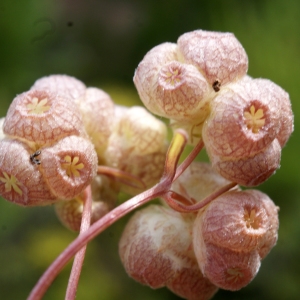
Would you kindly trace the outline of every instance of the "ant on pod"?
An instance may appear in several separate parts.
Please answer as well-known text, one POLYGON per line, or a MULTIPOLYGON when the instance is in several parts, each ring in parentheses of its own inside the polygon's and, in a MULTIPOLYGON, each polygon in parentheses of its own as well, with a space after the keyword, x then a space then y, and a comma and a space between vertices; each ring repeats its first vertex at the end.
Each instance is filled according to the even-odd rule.
POLYGON ((35 157, 39 156, 41 154, 41 150, 37 150, 36 152, 31 155, 30 156, 30 160, 32 164, 39 165, 41 164, 40 160, 35 157))
POLYGON ((216 80, 213 84, 212 86, 215 92, 216 92, 220 91, 221 83, 219 80, 216 80))

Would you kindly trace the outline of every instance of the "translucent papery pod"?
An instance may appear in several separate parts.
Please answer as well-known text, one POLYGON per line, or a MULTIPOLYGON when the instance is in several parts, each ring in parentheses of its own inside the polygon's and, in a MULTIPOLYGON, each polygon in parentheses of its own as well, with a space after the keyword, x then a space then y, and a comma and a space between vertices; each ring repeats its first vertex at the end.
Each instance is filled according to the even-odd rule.
MULTIPOLYGON (((235 84, 230 85, 231 90, 250 103, 244 110, 244 117, 248 130, 254 133, 262 132, 261 135, 273 135, 272 132, 277 132, 276 136, 282 148, 284 147, 294 129, 294 125, 293 123, 294 119, 289 94, 279 86, 273 82, 267 79, 253 79, 249 76, 245 76, 235 84), (277 118, 276 109, 279 109, 279 121, 277 118)), ((261 136, 254 138, 254 140, 261 139, 261 136)))
POLYGON ((203 137, 210 154, 234 159, 249 157, 254 155, 266 148, 279 134, 282 129, 282 126, 286 126, 290 129, 286 137, 281 137, 282 145, 287 140, 292 131, 293 120, 291 111, 281 110, 289 100, 288 94, 278 86, 268 80, 262 79, 252 79, 248 78, 230 86, 216 97, 211 104, 211 113, 205 124, 203 131, 203 137))
POLYGON ((0 160, 0 194, 8 201, 24 206, 38 206, 51 204, 58 200, 57 196, 51 191, 46 181, 43 177, 40 171, 39 165, 33 162, 31 159, 34 150, 24 143, 17 140, 4 138, 0 142, 0 151, 1 155, 0 160))
MULTIPOLYGON (((55 205, 55 210, 58 217, 62 224, 67 228, 73 231, 78 231, 80 230, 84 205, 82 199, 79 197, 68 201, 64 200, 59 201, 55 205)), ((93 200, 91 208, 91 224, 93 223, 106 214, 109 210, 106 204, 102 202, 94 202, 93 200)))
MULTIPOLYGON (((97 175, 93 180, 91 184, 92 190, 91 225, 98 220, 115 207, 117 202, 118 190, 115 183, 109 178, 105 176, 101 176, 97 175)), ((71 200, 66 201, 62 200, 55 204, 55 210, 58 217, 62 224, 68 228, 74 231, 79 231, 80 229, 84 204, 80 195, 75 198, 71 200)))
POLYGON ((141 283, 149 286, 153 288, 158 288, 166 286, 176 294, 186 299, 202 299, 204 300, 209 299, 216 293, 217 288, 201 275, 191 246, 192 240, 191 232, 193 216, 189 215, 183 215, 167 208, 157 205, 152 205, 135 213, 125 228, 119 244, 119 251, 122 262, 129 276, 141 283))
MULTIPOLYGON (((162 175, 167 147, 167 130, 165 124, 153 116, 141 107, 133 107, 131 108, 120 108, 123 114, 118 114, 118 117, 109 140, 107 149, 105 155, 106 165, 128 173, 140 179, 145 184, 145 188, 149 188, 159 181, 162 175)), ((122 190, 131 194, 137 194, 141 189, 122 184, 122 190)))
POLYGON ((265 181, 280 167, 281 151, 282 150, 279 143, 276 138, 265 150, 251 157, 236 159, 227 159, 222 157, 214 156, 210 157, 212 164, 213 168, 220 174, 226 178, 244 186, 257 186, 265 181))
POLYGON ((79 111, 73 100, 68 97, 46 90, 38 90, 32 89, 17 96, 11 104, 7 113, 3 126, 3 132, 10 137, 20 139, 39 147, 55 143, 55 142, 64 137, 71 135, 86 136, 80 112, 79 111))
POLYGON ((203 123, 210 113, 210 101, 224 88, 229 84, 237 81, 246 75, 248 67, 248 58, 244 49, 232 33, 210 32, 201 30, 197 30, 192 32, 186 33, 179 37, 177 44, 171 43, 165 43, 155 47, 146 54, 136 70, 134 78, 134 82, 139 93, 140 98, 148 109, 155 114, 171 119, 171 125, 173 129, 182 128, 186 130, 189 134, 189 143, 194 145, 198 142, 202 135, 202 129, 203 123))
POLYGON ((214 168, 223 176, 242 185, 253 186, 260 184, 271 176, 279 166, 281 153, 281 149, 285 144, 293 130, 293 115, 288 94, 277 85, 268 80, 262 79, 253 79, 246 77, 236 83, 229 86, 219 94, 211 103, 211 113, 204 125, 202 132, 205 145, 214 168))
POLYGON ((254 278, 258 271, 260 266, 260 260, 266 256, 276 243, 277 239, 278 223, 278 209, 267 195, 255 190, 249 190, 245 191, 230 191, 220 196, 209 205, 206 210, 199 211, 196 219, 194 223, 193 238, 193 244, 196 257, 202 272, 211 282, 221 288, 231 290, 237 290, 247 285, 254 278))
POLYGON ((258 272, 261 264, 259 255, 256 251, 246 252, 246 253, 230 250, 226 248, 218 247, 212 244, 207 244, 204 249, 205 253, 205 264, 200 268, 205 277, 218 287, 225 290, 236 291, 248 285, 254 278, 258 272))
POLYGON ((166 285, 167 288, 180 297, 190 300, 207 300, 212 298, 218 292, 218 287, 211 283, 208 279, 204 277, 200 270, 198 265, 193 262, 187 260, 182 262, 182 266, 177 272, 175 276, 171 279, 170 279, 166 285))
POLYGON ((40 159, 41 171, 53 193, 60 199, 70 200, 79 195, 91 182, 96 175, 98 163, 97 162, 97 156, 93 144, 87 139, 75 136, 70 136, 61 140, 53 146, 41 150, 40 159))
POLYGON ((60 95, 61 96, 71 99, 75 105, 79 108, 83 121, 84 126, 95 147, 99 159, 103 158, 103 153, 107 145, 107 141, 110 134, 113 122, 114 110, 114 104, 109 95, 100 89, 91 87, 87 88, 81 81, 73 77, 65 75, 52 75, 50 76, 41 78, 35 82, 31 89, 39 89, 60 95))
POLYGON ((165 124, 149 113, 146 109, 142 107, 135 106, 130 108, 125 108, 125 109, 117 120, 113 129, 113 134, 118 136, 119 141, 120 139, 121 148, 125 148, 130 149, 133 153, 141 155, 145 155, 149 154, 154 153, 161 150, 161 148, 167 144, 167 129, 165 124))
POLYGON ((181 176, 177 180, 173 182, 171 189, 181 195, 190 200, 191 204, 200 201, 214 192, 220 188, 225 186, 231 182, 221 176, 212 168, 211 164, 203 162, 199 162, 193 161, 181 176))
POLYGON ((187 63, 194 65, 204 76, 216 92, 218 92, 222 86, 235 81, 242 77, 247 73, 248 67, 248 57, 243 47, 232 33, 215 32, 200 30, 196 30, 184 34, 179 37, 177 43, 181 59, 187 63))
POLYGON ((80 111, 82 115, 84 125, 87 132, 91 140, 95 147, 97 154, 98 154, 99 164, 103 163, 103 155, 108 143, 108 139, 111 133, 114 122, 114 104, 112 100, 109 95, 100 89, 91 87, 86 89, 84 96, 78 99, 77 102, 80 111))
POLYGON ((32 90, 36 89, 51 92, 71 99, 77 102, 77 99, 79 99, 85 95, 86 87, 83 82, 73 77, 67 75, 63 75, 57 74, 59 75, 52 75, 43 77, 37 80, 31 88, 32 90))
POLYGON ((136 70, 134 77, 134 82, 140 97, 144 104, 153 113, 168 118, 180 121, 191 120, 204 120, 208 113, 208 100, 213 90, 203 76, 195 66, 185 63, 179 59, 177 45, 172 43, 165 43, 155 47, 146 54, 136 70))

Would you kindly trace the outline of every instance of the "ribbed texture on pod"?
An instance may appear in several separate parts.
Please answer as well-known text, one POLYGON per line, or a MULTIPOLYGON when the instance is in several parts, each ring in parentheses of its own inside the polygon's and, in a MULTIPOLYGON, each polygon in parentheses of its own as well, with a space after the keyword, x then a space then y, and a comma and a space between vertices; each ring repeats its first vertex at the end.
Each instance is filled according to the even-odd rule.
POLYGON ((86 87, 83 82, 71 76, 58 74, 59 75, 52 75, 43 77, 35 81, 34 85, 31 88, 31 90, 42 90, 57 94, 71 99, 77 102, 77 100, 84 96, 86 89, 86 87))
POLYGON ((35 143, 41 145, 51 144, 66 136, 73 135, 85 135, 85 133, 80 113, 77 107, 71 99, 54 93, 41 90, 31 90, 17 96, 13 101, 10 106, 5 119, 3 127, 3 132, 9 136, 35 143))
POLYGON ((213 84, 217 79, 223 85, 236 80, 246 74, 248 67, 248 57, 243 47, 232 33, 214 32, 200 30, 196 30, 184 34, 180 36, 177 42, 179 50, 184 60, 188 63, 195 65, 199 70, 207 79, 210 84, 213 84))
MULTIPOLYGON (((165 157, 167 150, 167 129, 164 123, 154 117, 142 107, 134 107, 130 108, 117 108, 117 111, 122 110, 116 119, 112 132, 109 138, 108 145, 105 153, 106 165, 119 169, 137 177, 145 183, 146 188, 153 186, 161 178, 164 166, 165 157)), ((142 190, 130 187, 126 185, 122 185, 122 190, 131 194, 136 194, 142 190)))
POLYGON ((20 141, 9 139, 2 139, 0 142, 0 194, 9 201, 24 206, 46 205, 57 201, 57 197, 51 192, 47 184, 40 173, 39 166, 31 163, 30 156, 35 151, 20 141))
POLYGON ((247 285, 255 276, 259 269, 261 259, 265 257, 276 243, 277 239, 278 223, 278 209, 269 197, 260 191, 252 190, 245 191, 230 191, 221 195, 204 209, 199 211, 194 223, 193 236, 193 244, 196 257, 200 268, 203 274, 214 284, 221 288, 231 290, 237 290, 247 285))
POLYGON ((136 70, 134 77, 134 82, 141 98, 147 108, 152 112, 163 117, 172 118, 176 120, 197 119, 201 118, 208 113, 208 103, 206 97, 210 94, 211 90, 207 81, 195 66, 179 61, 177 45, 170 43, 164 43, 154 48, 148 52, 136 70))
POLYGON ((206 300, 211 298, 217 290, 217 287, 208 280, 204 278, 199 269, 192 248, 192 237, 191 233, 192 223, 194 219, 194 215, 185 216, 166 208, 156 205, 152 205, 135 213, 126 226, 122 235, 119 245, 119 251, 122 262, 128 274, 140 283, 145 284, 153 288, 157 288, 166 286, 176 294, 186 299, 195 300, 206 300))
POLYGON ((84 126, 91 140, 95 147, 99 159, 103 158, 104 152, 107 146, 109 136, 111 134, 114 121, 114 104, 112 100, 108 94, 101 90, 97 88, 90 87, 86 89, 84 96, 78 99, 77 103, 83 119, 84 126))
POLYGON ((93 146, 89 141, 81 137, 75 136, 70 136, 61 140, 53 146, 43 149, 40 156, 41 164, 41 171, 46 179, 53 193, 60 199, 71 199, 78 195, 91 181, 96 174, 97 168, 97 156, 93 146))

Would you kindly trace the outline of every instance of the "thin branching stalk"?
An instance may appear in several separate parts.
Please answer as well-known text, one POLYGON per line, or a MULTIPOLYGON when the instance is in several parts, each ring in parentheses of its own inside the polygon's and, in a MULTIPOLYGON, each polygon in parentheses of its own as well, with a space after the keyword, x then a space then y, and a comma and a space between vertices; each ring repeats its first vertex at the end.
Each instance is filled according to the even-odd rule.
POLYGON ((183 196, 172 191, 170 191, 163 196, 164 199, 170 207, 179 212, 184 213, 189 213, 197 211, 201 209, 210 203, 218 197, 224 193, 238 185, 235 183, 230 183, 222 187, 199 202, 196 203, 191 205, 186 205, 182 204, 182 203, 186 203, 188 200, 183 197, 183 196), (178 201, 182 202, 180 203, 178 201))
POLYGON ((90 241, 118 220, 136 208, 148 202, 153 199, 161 196, 167 192, 170 188, 176 173, 176 170, 179 159, 187 143, 187 135, 183 130, 179 130, 175 134, 172 140, 166 157, 165 170, 162 179, 158 184, 146 191, 134 197, 120 205, 111 211, 92 225, 91 225, 89 229, 78 236, 56 259, 45 272, 41 277, 29 295, 28 300, 38 300, 42 298, 53 281, 68 262, 76 253, 90 241))
MULTIPOLYGON (((85 256, 87 246, 84 246, 75 256, 71 272, 69 279, 68 285, 65 298, 67 300, 71 300, 75 299, 79 280, 85 256)), ((90 185, 84 190, 83 201, 83 208, 81 225, 80 230, 80 235, 87 231, 89 229, 91 220, 92 198, 92 194, 91 187, 90 185)))

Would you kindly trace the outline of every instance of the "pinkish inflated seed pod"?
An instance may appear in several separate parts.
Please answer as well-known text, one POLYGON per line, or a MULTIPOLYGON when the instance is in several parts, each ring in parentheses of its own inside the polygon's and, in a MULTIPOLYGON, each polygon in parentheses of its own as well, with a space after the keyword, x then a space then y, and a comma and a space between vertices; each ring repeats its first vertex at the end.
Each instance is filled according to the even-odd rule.
POLYGON ((84 138, 76 136, 70 136, 60 140, 60 141, 54 145, 41 150, 40 159, 40 169, 49 186, 52 191, 59 199, 68 200, 72 199, 82 192, 91 182, 94 177, 95 177, 97 169, 97 156, 93 144, 88 140, 84 138))
POLYGON ((281 126, 278 134, 276 138, 277 138, 282 148, 284 147, 292 133, 294 129, 294 118, 291 106, 291 102, 289 98, 289 95, 283 90, 281 90, 281 117, 280 124, 281 126))
POLYGON ((136 280, 153 288, 157 288, 166 286, 176 294, 190 300, 209 300, 215 293, 218 288, 205 278, 204 278, 200 271, 191 246, 192 240, 191 231, 194 214, 183 215, 172 210, 156 205, 152 205, 138 212, 131 218, 124 231, 119 244, 119 251, 122 262, 128 274, 136 280))
POLYGON ((199 201, 214 192, 218 189, 225 186, 230 183, 230 182, 216 172, 209 163, 199 162, 193 161, 180 177, 172 183, 171 190, 174 191, 188 199, 192 199, 198 202, 199 201))
POLYGON ((186 33, 179 37, 177 42, 178 46, 178 51, 181 55, 184 62, 191 64, 197 67, 199 70, 205 77, 217 93, 221 87, 240 78, 246 74, 248 67, 248 58, 246 52, 242 46, 232 33, 212 32, 200 30, 190 32, 186 33))
POLYGON ((113 179, 108 176, 102 175, 96 175, 93 179, 91 183, 92 195, 93 200, 96 201, 104 201, 108 203, 108 206, 111 210, 116 204, 118 199, 119 191, 119 186, 117 182, 113 179))
POLYGON ((162 66, 172 61, 177 61, 177 45, 173 43, 164 43, 157 46, 150 50, 145 56, 143 60, 139 63, 138 67, 135 72, 133 80, 138 92, 141 99, 145 105, 152 113, 157 114, 163 113, 163 107, 160 102, 161 100, 158 103, 155 98, 151 97, 157 85, 158 78, 158 74, 162 66), (154 86, 154 89, 151 87, 154 86))
POLYGON ((245 191, 230 191, 220 196, 205 208, 199 211, 194 223, 193 236, 193 244, 196 257, 200 268, 204 275, 213 283, 221 288, 232 290, 237 290, 248 284, 255 276, 260 266, 260 261, 271 249, 275 244, 277 240, 278 222, 278 209, 268 196, 259 191, 253 190, 245 191))
POLYGON ((145 155, 149 154, 154 153, 161 150, 162 146, 167 145, 167 130, 166 126, 163 122, 156 118, 152 115, 143 107, 134 106, 127 109, 119 119, 115 125, 112 134, 117 135, 120 141, 120 145, 123 149, 127 148, 133 153, 141 155, 145 155))
POLYGON ((256 186, 262 183, 268 179, 280 166, 281 148, 279 143, 276 138, 267 148, 252 157, 236 159, 228 159, 225 157, 220 157, 212 155, 208 152, 213 168, 221 175, 225 178, 240 185, 247 186, 256 186))
MULTIPOLYGON (((277 239, 277 231, 278 227, 274 226, 273 218, 278 220, 278 215, 274 205, 268 208, 266 205, 271 206, 270 202, 273 203, 267 195, 259 191, 253 190, 248 190, 244 191, 230 191, 221 195, 209 205, 205 212, 199 214, 200 221, 202 228, 202 237, 205 243, 210 244, 236 251, 250 252, 255 250, 260 251, 261 247, 266 244, 266 237, 272 228, 275 239, 277 239), (269 210, 275 215, 270 216, 269 210)), ((271 239, 268 236, 267 241, 271 239)))
POLYGON ((113 124, 114 116, 114 104, 112 100, 108 94, 97 88, 93 88, 91 87, 86 89, 84 96, 78 99, 77 103, 80 111, 82 115, 84 126, 89 136, 95 147, 99 159, 103 158, 103 152, 104 152, 108 142, 108 138, 111 133, 113 124))
POLYGON ((184 63, 178 60, 177 53, 177 48, 176 44, 169 43, 165 43, 157 46, 147 53, 142 61, 136 70, 134 77, 134 82, 139 93, 140 98, 148 109, 153 113, 158 115, 176 120, 185 120, 189 119, 200 120, 205 118, 209 112, 209 108, 207 98, 211 92, 209 85, 201 73, 195 66, 184 63))
MULTIPOLYGON (((80 230, 81 223, 83 210, 83 202, 79 197, 74 199, 66 201, 67 200, 61 200, 55 204, 55 210, 58 217, 64 226, 71 230, 76 231, 80 230)), ((102 201, 93 201, 91 211, 91 224, 92 224, 103 216, 110 211, 108 204, 102 201)))
MULTIPOLYGON (((115 188, 115 183, 109 178, 105 176, 101 176, 97 175, 93 180, 91 184, 92 192, 92 196, 91 221, 91 225, 98 220, 116 206, 118 192, 115 188)), ((71 200, 63 200, 55 203, 55 210, 58 217, 64 226, 71 230, 75 231, 79 231, 81 226, 82 215, 83 209, 83 201, 80 196, 79 196, 71 200)))
MULTIPOLYGON (((106 165, 119 169, 137 177, 142 180, 147 188, 152 186, 160 180, 163 170, 165 157, 167 149, 167 130, 165 124, 153 116, 142 107, 133 107, 129 109, 122 109, 122 114, 118 116, 108 142, 108 146, 105 153, 106 165)), ((122 191, 132 194, 136 194, 142 190, 135 188, 126 185, 122 185, 122 191)))
POLYGON ((174 293, 179 296, 185 299, 192 300, 207 300, 211 299, 218 290, 218 287, 211 283, 208 279, 204 277, 199 268, 198 264, 195 264, 194 260, 183 259, 182 260, 187 265, 176 271, 178 272, 176 274, 167 284, 166 287, 174 293))
POLYGON ((67 97, 60 96, 51 92, 40 90, 31 90, 17 96, 13 101, 10 106, 5 119, 3 127, 3 132, 9 136, 35 143, 40 146, 51 144, 66 136, 73 135, 86 135, 83 125, 80 112, 79 111, 73 100, 67 97))
POLYGON ((226 157, 226 159, 241 158, 245 159, 254 155, 266 148, 277 136, 281 127, 281 104, 282 96, 286 94, 282 89, 270 81, 262 79, 240 80, 237 84, 232 85, 218 95, 211 103, 211 113, 204 125, 203 130, 203 139, 210 155, 214 155, 222 157, 226 157))
POLYGON ((80 230, 81 222, 82 218, 83 206, 82 200, 78 197, 71 200, 65 201, 67 200, 62 200, 56 203, 55 206, 55 211, 58 218, 63 225, 67 228, 74 231, 78 231, 80 230))
POLYGON ((119 169, 128 173, 140 179, 144 184, 146 188, 141 188, 133 187, 127 184, 122 184, 120 188, 122 191, 131 195, 135 195, 144 190, 153 186, 158 183, 163 173, 167 147, 158 152, 153 153, 146 155, 129 155, 129 153, 127 157, 125 152, 123 152, 123 160, 119 161, 118 168, 119 169))
POLYGON ((6 199, 19 205, 26 206, 48 205, 58 200, 56 196, 51 192, 41 174, 39 165, 31 160, 31 156, 35 151, 26 144, 16 140, 10 139, 2 139, 0 142, 0 151, 1 155, 0 164, 0 194, 6 199))
POLYGON ((215 285, 223 289, 234 291, 238 290, 248 285, 254 278, 259 270, 261 264, 260 262, 260 258, 257 251, 248 252, 246 253, 229 250, 225 248, 215 246, 211 244, 205 244, 205 259, 202 260, 202 265, 199 264, 200 268, 204 275, 206 277, 215 285))
POLYGON ((275 205, 273 201, 269 198, 270 197, 265 196, 260 199, 264 202, 263 203, 264 207, 268 215, 269 226, 266 234, 264 238, 264 242, 260 245, 259 251, 258 251, 261 258, 262 259, 266 257, 267 255, 276 244, 278 239, 279 219, 278 217, 279 207, 275 205))
POLYGON ((140 179, 144 184, 146 188, 137 188, 123 183, 120 187, 122 191, 131 195, 135 195, 144 190, 153 186, 158 183, 163 173, 165 160, 167 149, 167 147, 160 151, 146 155, 130 155, 126 156, 126 152, 123 152, 123 160, 119 161, 119 165, 118 169, 126 172, 140 179))
POLYGON ((41 90, 46 91, 52 93, 58 94, 76 101, 82 97, 84 97, 86 86, 79 80, 73 77, 65 75, 52 75, 44 77, 37 80, 31 88, 31 90, 41 90))
POLYGON ((185 219, 181 214, 158 205, 152 205, 135 213, 125 228, 119 243, 119 253, 123 264, 128 274, 136 280, 153 288, 163 287, 176 273, 180 269, 184 259, 181 254, 185 253, 186 259, 193 256, 191 245, 192 240, 191 235, 192 218, 185 219))

